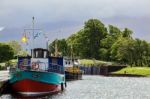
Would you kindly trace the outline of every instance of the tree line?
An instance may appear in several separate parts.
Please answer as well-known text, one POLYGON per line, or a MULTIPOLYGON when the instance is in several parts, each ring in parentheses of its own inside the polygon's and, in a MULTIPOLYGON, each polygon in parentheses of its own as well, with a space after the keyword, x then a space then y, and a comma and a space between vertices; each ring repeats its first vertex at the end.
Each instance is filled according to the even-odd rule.
POLYGON ((109 26, 104 25, 100 20, 96 19, 90 19, 84 23, 84 27, 80 30, 69 37, 65 39, 55 40, 49 45, 49 48, 53 55, 55 51, 55 43, 57 43, 57 46, 59 54, 63 56, 71 56, 80 58, 93 59, 117 62, 123 64, 128 64, 132 66, 150 66, 150 43, 144 40, 139 39, 137 38, 133 38, 132 33, 133 35, 133 31, 128 28, 121 29, 116 26, 112 25, 107 25, 109 26))
POLYGON ((0 63, 4 62, 8 62, 9 60, 17 58, 18 55, 22 55, 23 56, 27 54, 26 51, 23 51, 22 47, 19 43, 19 42, 12 40, 14 41, 4 42, 6 43, 2 42, 4 43, 0 42, 0 63))

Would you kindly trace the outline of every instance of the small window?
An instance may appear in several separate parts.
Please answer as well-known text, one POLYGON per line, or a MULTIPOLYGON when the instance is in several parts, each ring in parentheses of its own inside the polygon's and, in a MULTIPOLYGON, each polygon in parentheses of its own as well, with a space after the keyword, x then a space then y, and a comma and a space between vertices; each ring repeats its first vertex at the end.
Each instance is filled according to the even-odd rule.
POLYGON ((47 51, 44 51, 44 58, 47 58, 47 51))
POLYGON ((38 57, 38 51, 36 51, 36 53, 35 57, 38 57))

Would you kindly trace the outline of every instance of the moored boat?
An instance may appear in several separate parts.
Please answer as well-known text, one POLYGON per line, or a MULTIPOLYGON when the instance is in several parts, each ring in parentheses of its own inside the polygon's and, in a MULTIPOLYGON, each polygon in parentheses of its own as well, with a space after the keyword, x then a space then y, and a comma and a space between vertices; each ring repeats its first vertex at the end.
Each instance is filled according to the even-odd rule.
POLYGON ((79 60, 78 59, 66 58, 68 57, 64 58, 64 61, 65 65, 64 63, 65 72, 65 76, 66 80, 78 80, 82 79, 82 76, 83 72, 80 68, 79 60))
MULTIPOLYGON (((65 84, 66 85, 64 68, 63 57, 51 56, 49 56, 49 52, 47 49, 41 48, 32 48, 31 51, 31 55, 29 56, 22 57, 18 57, 18 63, 16 69, 12 71, 10 71, 10 76, 11 76, 10 80, 10 84, 13 91, 14 92, 19 93, 23 95, 31 96, 36 95, 41 95, 45 94, 58 92, 64 89, 65 84)), ((34 27, 33 25, 33 29, 29 29, 29 30, 33 30, 33 37, 34 35, 34 27)), ((34 18, 33 16, 33 20, 34 22, 34 18)), ((34 23, 32 24, 34 25, 34 23)))
POLYGON ((10 83, 13 90, 15 92, 25 95, 40 95, 50 93, 57 92, 64 89, 63 88, 65 83, 64 69, 63 64, 63 58, 61 57, 50 57, 47 55, 48 53, 49 52, 44 49, 40 49, 34 49, 33 53, 35 53, 34 56, 35 57, 18 57, 18 65, 16 71, 11 73, 11 76, 10 83))

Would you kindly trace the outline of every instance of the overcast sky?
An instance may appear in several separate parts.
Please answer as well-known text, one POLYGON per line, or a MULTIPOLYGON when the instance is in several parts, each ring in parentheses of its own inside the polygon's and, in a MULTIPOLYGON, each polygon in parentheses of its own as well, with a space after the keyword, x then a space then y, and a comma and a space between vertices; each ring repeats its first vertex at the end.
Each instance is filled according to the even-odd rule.
POLYGON ((83 27, 85 21, 86 21, 91 18, 96 18, 100 20, 106 25, 111 24, 117 26, 121 29, 127 27, 134 31, 134 37, 143 39, 149 41, 150 41, 150 0, 0 0, 0 41, 17 40, 19 41, 21 36, 22 36, 23 30, 25 28, 31 27, 32 20, 32 16, 34 16, 36 21, 35 22, 37 28, 42 28, 42 29, 48 36, 50 40, 54 40, 56 38, 60 38, 67 37, 73 33, 79 30, 83 27))

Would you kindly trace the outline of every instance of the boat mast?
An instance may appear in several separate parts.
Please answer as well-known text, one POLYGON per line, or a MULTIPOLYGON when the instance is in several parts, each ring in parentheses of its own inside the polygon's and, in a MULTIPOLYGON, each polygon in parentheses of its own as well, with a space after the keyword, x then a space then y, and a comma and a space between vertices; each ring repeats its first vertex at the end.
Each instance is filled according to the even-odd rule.
POLYGON ((32 58, 34 55, 33 51, 34 49, 34 17, 32 17, 32 58))
POLYGON ((55 57, 59 56, 58 55, 58 49, 57 42, 58 44, 57 40, 58 41, 56 38, 55 43, 55 57))
POLYGON ((33 32, 32 30, 33 33, 32 34, 33 44, 33 48, 34 50, 34 17, 32 17, 32 26, 33 32))
POLYGON ((32 28, 28 28, 24 29, 25 34, 27 30, 28 31, 32 31, 32 34, 28 34, 32 36, 31 39, 31 54, 32 58, 34 54, 33 55, 33 50, 35 46, 34 45, 35 42, 34 41, 35 37, 34 32, 37 31, 42 30, 40 29, 35 29, 34 23, 35 25, 35 20, 34 19, 36 18, 32 17, 32 28))

